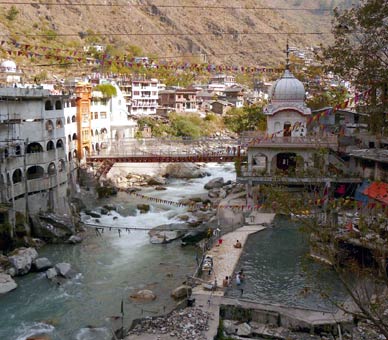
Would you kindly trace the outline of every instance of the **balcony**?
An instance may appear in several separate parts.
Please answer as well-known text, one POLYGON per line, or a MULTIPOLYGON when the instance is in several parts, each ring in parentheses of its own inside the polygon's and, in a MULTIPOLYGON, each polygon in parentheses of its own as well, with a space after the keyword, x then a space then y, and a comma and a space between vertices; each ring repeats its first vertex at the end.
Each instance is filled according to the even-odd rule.
POLYGON ((248 143, 249 147, 262 148, 287 148, 285 147, 294 148, 320 148, 325 147, 332 148, 336 149, 338 145, 338 137, 336 136, 321 137, 309 136, 305 136, 303 137, 289 137, 255 138, 251 139, 248 143))

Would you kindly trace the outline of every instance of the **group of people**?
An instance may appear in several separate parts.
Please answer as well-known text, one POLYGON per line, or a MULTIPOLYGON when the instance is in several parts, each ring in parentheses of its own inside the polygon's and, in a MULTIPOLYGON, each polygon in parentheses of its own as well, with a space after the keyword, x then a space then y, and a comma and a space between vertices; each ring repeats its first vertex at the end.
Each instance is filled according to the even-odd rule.
POLYGON ((233 280, 235 281, 237 288, 239 288, 241 291, 241 296, 243 293, 243 288, 241 287, 245 280, 245 275, 243 271, 243 269, 242 269, 238 272, 237 272, 232 276, 231 277, 227 276, 223 279, 223 287, 225 288, 230 287, 231 283, 232 285, 233 280))

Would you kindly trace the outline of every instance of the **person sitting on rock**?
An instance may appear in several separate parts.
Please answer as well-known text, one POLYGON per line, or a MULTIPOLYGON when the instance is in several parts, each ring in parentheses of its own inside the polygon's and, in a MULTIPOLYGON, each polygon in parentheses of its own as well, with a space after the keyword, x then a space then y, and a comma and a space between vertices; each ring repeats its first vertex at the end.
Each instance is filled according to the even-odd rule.
POLYGON ((238 239, 234 245, 234 248, 241 248, 242 246, 239 240, 238 239))

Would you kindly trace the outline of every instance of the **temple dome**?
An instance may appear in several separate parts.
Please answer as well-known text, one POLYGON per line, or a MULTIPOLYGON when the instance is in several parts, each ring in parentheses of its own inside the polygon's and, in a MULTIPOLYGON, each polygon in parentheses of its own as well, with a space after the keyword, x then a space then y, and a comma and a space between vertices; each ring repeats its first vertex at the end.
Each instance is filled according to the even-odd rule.
POLYGON ((6 72, 16 72, 16 63, 14 61, 10 60, 6 60, 1 63, 1 68, 6 72))
POLYGON ((305 91, 303 83, 294 77, 294 76, 287 68, 282 77, 275 82, 272 88, 271 93, 271 97, 272 101, 289 101, 293 102, 298 101, 305 101, 305 91))

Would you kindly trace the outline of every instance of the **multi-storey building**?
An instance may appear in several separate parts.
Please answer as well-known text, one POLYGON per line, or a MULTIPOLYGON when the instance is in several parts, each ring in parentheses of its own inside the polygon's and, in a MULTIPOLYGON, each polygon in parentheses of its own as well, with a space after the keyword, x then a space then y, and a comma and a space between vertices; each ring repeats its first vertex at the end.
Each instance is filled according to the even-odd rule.
POLYGON ((158 105, 158 81, 159 80, 155 79, 136 78, 132 80, 131 96, 130 113, 137 116, 146 115, 152 115, 156 114, 156 110, 158 105))
POLYGON ((170 108, 178 112, 187 112, 185 113, 193 112, 198 112, 198 107, 196 95, 197 90, 193 89, 187 88, 185 89, 176 89, 160 91, 159 96, 159 105, 166 108, 170 108))
POLYGON ((68 162, 65 148, 66 144, 64 110, 65 97, 61 95, 51 95, 49 90, 45 90, 41 88, 24 88, 6 87, 0 89, 0 144, 1 148, 0 177, 0 184, 1 202, 9 204, 11 215, 18 211, 24 214, 34 213, 44 210, 50 210, 62 213, 68 213, 67 194, 68 183, 67 172, 68 162))

